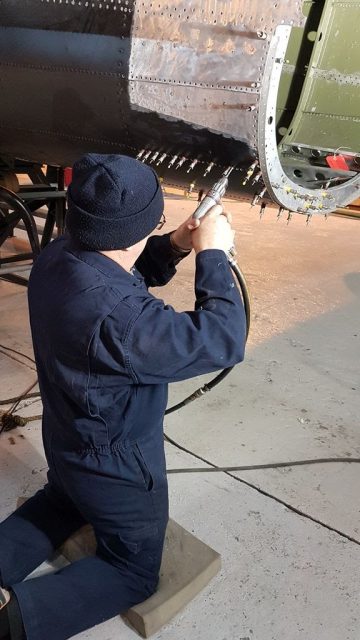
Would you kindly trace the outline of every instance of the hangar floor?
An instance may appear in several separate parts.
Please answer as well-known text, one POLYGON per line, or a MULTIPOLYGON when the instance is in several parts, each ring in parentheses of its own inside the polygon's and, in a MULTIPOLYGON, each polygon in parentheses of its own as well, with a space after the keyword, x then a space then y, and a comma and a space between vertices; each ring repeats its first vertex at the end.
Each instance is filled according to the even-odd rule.
MULTIPOLYGON (((313 220, 308 228, 303 218, 295 216, 292 223, 276 222, 276 212, 267 213, 261 223, 247 204, 226 203, 235 220, 239 261, 247 277, 253 296, 253 323, 245 360, 216 391, 165 420, 167 433, 187 448, 220 466, 248 465, 329 457, 360 457, 359 413, 360 309, 360 229, 357 221, 336 218, 313 220)), ((222 572, 173 622, 153 637, 158 640, 358 640, 360 633, 360 547, 360 465, 339 463, 233 473, 233 478, 223 473, 170 474, 171 516, 222 554, 222 572)), ((18 495, 30 495, 44 483, 46 468, 41 446, 39 421, 2 435, 0 443, 1 519, 14 509, 18 495)), ((32 356, 25 289, 3 281, 0 285, 1 307, 1 343, 32 356)), ((0 352, 1 398, 9 398, 22 392, 36 378, 31 363, 20 357, 20 363, 0 352)), ((193 305, 193 259, 182 262, 177 277, 163 290, 156 292, 181 311, 193 305)), ((78 640, 133 639, 137 637, 118 617, 79 636, 78 640)), ((195 202, 172 192, 167 195, 166 210, 169 230, 193 211, 195 202)), ((167 444, 168 469, 206 465, 167 444)), ((171 388, 171 404, 179 400, 201 385, 198 379, 171 388)), ((30 403, 19 412, 24 416, 41 413, 39 401, 30 403)))

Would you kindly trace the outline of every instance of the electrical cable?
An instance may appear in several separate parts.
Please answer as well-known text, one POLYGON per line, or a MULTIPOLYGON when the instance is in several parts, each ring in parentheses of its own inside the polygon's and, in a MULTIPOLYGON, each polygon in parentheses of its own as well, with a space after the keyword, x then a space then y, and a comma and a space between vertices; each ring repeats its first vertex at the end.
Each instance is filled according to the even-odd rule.
POLYGON ((25 392, 18 397, 15 401, 8 413, 13 414, 13 413, 16 409, 22 400, 24 400, 27 395, 38 383, 38 379, 36 379, 25 391, 25 392))
MULTIPOLYGON (((0 412, 0 434, 5 431, 9 431, 19 426, 25 426, 28 422, 41 419, 41 415, 25 417, 14 415, 14 413, 21 401, 27 398, 40 396, 40 393, 30 393, 38 382, 37 378, 22 394, 16 397, 0 401, 0 406, 11 404, 11 407, 8 411, 0 412)), ((36 364, 34 359, 27 355, 17 350, 2 344, 0 344, 0 353, 18 362, 24 366, 29 367, 29 365, 11 355, 13 353, 30 362, 35 365, 35 370, 32 366, 30 369, 36 371, 36 364)))
POLYGON ((28 422, 38 420, 43 417, 40 415, 24 417, 18 415, 14 415, 14 412, 19 405, 21 401, 29 397, 30 397, 29 393, 38 383, 37 378, 21 395, 15 398, 9 399, 6 401, 1 401, 1 404, 10 404, 11 400, 13 403, 10 409, 0 414, 0 436, 4 431, 9 431, 19 426, 25 426, 28 422))
POLYGON ((26 426, 30 422, 40 420, 42 419, 42 414, 37 415, 33 416, 24 417, 17 415, 14 415, 5 413, 2 414, 0 422, 1 426, 0 431, 0 436, 4 432, 10 431, 18 427, 22 427, 26 426))
MULTIPOLYGON (((360 546, 360 541, 341 530, 330 525, 316 517, 292 505, 284 500, 264 489, 232 473, 226 467, 222 468, 218 467, 209 461, 180 445, 164 434, 165 440, 169 442, 181 450, 188 453, 192 456, 208 464, 211 468, 206 470, 212 472, 222 472, 234 480, 254 490, 265 497, 271 499, 285 507, 295 514, 305 518, 310 521, 360 546)), ((360 462, 359 458, 345 458, 325 459, 326 458, 312 461, 296 461, 291 463, 291 466, 298 466, 304 464, 314 464, 326 462, 360 462)), ((189 471, 185 470, 169 470, 169 473, 185 473, 189 471)), ((289 466, 285 463, 278 463, 278 466, 289 466)), ((261 467, 264 468, 271 468, 268 464, 261 467)), ((259 468, 259 465, 254 465, 254 468, 259 468)), ((250 467, 245 470, 252 470, 250 467)))
POLYGON ((210 466, 206 468, 187 468, 171 469, 167 470, 167 474, 194 473, 211 473, 216 472, 229 473, 239 471, 249 471, 271 469, 284 468, 296 466, 308 466, 317 464, 340 463, 360 463, 360 458, 337 457, 333 458, 330 457, 314 459, 297 460, 293 461, 268 463, 253 465, 248 465, 221 467, 213 463, 180 444, 164 433, 164 440, 178 449, 210 466))
MULTIPOLYGON (((0 347, 0 353, 1 353, 12 360, 21 364, 26 367, 31 369, 32 371, 36 371, 36 367, 34 367, 29 364, 28 364, 17 358, 12 355, 7 351, 3 351, 0 347)), ((24 355, 23 357, 29 359, 29 360, 31 359, 24 355)))
POLYGON ((333 458, 329 458, 309 459, 292 461, 253 465, 234 466, 224 467, 215 467, 205 468, 201 467, 197 468, 190 468, 168 469, 166 474, 177 474, 200 473, 212 473, 216 472, 229 473, 241 471, 249 471, 275 469, 299 466, 307 466, 319 464, 340 463, 360 463, 360 458, 337 457, 333 458))
POLYGON ((2 349, 16 354, 28 360, 32 363, 35 364, 35 360, 31 357, 15 349, 14 349, 2 344, 0 344, 0 349, 2 349))
MULTIPOLYGON (((3 400, 0 400, 0 406, 2 406, 12 404, 18 400, 19 398, 19 396, 16 397, 3 400)), ((23 397, 22 399, 24 400, 32 398, 40 397, 40 392, 33 392, 35 393, 30 393, 23 397)))

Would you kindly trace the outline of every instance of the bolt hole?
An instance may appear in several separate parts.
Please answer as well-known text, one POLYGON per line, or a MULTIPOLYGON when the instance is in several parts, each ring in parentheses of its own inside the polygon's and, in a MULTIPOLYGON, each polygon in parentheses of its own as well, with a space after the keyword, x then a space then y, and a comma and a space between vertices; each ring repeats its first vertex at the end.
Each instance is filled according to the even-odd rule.
POLYGON ((301 170, 299 169, 295 169, 293 173, 294 173, 294 176, 298 178, 302 178, 303 176, 303 174, 301 170))

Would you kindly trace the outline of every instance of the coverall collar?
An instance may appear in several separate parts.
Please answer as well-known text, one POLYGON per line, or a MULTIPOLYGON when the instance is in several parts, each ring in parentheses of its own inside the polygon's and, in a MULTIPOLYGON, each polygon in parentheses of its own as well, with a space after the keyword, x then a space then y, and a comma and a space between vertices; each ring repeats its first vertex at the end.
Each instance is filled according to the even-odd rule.
POLYGON ((66 249, 71 253, 90 266, 96 269, 109 278, 115 278, 119 281, 132 285, 142 283, 143 279, 134 266, 133 272, 129 272, 116 262, 107 256, 96 251, 92 251, 82 248, 80 244, 77 243, 68 235, 66 245, 66 249))

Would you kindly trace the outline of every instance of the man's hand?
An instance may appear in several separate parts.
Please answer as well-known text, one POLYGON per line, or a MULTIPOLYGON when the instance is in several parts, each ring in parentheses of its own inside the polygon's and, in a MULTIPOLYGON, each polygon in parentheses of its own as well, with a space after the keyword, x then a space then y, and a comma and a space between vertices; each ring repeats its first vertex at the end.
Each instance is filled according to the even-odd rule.
POLYGON ((192 244, 196 254, 207 249, 216 249, 223 250, 227 255, 234 244, 235 231, 231 228, 231 215, 224 212, 222 206, 216 205, 201 219, 200 224, 191 234, 192 244))
POLYGON ((191 251, 193 247, 192 240, 192 232, 200 226, 200 221, 190 217, 175 230, 171 235, 171 242, 174 248, 177 248, 183 251, 191 251))
MULTIPOLYGON (((232 221, 231 214, 224 211, 222 206, 218 205, 212 208, 205 217, 200 220, 190 217, 175 230, 171 235, 171 242, 174 247, 184 251, 189 251, 193 248, 198 252, 207 248, 224 248, 221 246, 204 246, 209 243, 218 245, 225 230, 228 230, 232 221), (192 234, 204 224, 209 215, 211 219, 210 222, 207 221, 203 230, 198 232, 196 236, 192 234), (213 219, 220 216, 224 219, 217 222, 213 219), (224 227, 224 222, 229 224, 224 227), (200 250, 200 244, 204 247, 200 250), (209 237, 210 235, 215 237, 209 237)), ((228 250, 232 247, 235 232, 231 231, 232 235, 232 243, 228 250)))

